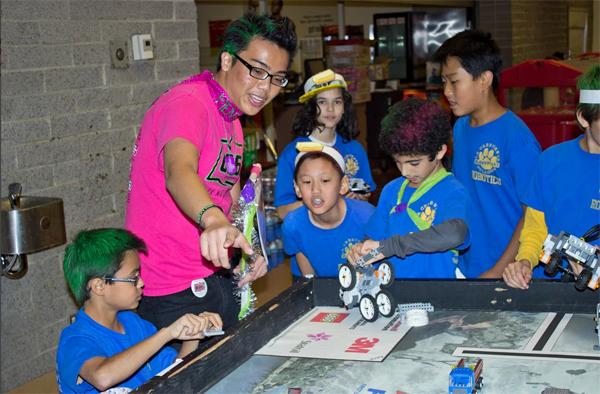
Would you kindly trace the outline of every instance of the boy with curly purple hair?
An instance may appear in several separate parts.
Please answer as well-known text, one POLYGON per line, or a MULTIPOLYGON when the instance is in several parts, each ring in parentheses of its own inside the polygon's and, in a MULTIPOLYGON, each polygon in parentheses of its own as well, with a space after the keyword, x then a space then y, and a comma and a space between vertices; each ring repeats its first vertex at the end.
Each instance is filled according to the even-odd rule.
POLYGON ((383 120, 379 143, 382 149, 393 158, 402 176, 387 184, 383 189, 375 212, 366 227, 366 235, 371 238, 355 246, 349 256, 349 260, 353 262, 378 248, 379 252, 375 257, 367 258, 367 264, 386 257, 393 263, 396 278, 452 278, 463 277, 458 267, 460 250, 466 249, 470 242, 467 214, 469 199, 466 189, 444 167, 443 160, 448 148, 451 129, 449 115, 435 102, 413 98, 395 104, 383 120))

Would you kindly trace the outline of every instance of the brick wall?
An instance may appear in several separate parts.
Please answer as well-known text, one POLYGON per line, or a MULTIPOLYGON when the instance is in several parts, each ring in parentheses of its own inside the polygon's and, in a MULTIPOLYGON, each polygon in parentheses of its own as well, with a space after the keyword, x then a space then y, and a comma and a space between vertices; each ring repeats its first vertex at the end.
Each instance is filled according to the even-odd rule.
POLYGON ((512 0, 513 44, 513 65, 528 59, 548 57, 557 51, 566 52, 568 48, 568 1, 564 0, 546 1, 512 0))
POLYGON ((477 20, 477 28, 490 32, 498 43, 501 50, 505 68, 528 59, 545 58, 556 52, 566 53, 568 49, 568 12, 570 6, 589 10, 589 29, 588 48, 591 48, 592 39, 593 13, 593 0, 555 0, 551 1, 539 0, 480 0, 475 3, 477 20))
MULTIPOLYGON (((56 196, 64 200, 68 241, 81 229, 105 226, 122 226, 131 148, 143 113, 158 94, 177 80, 198 71, 197 11, 193 0, 147 1, 39 0, 1 0, 1 195, 6 196, 9 182, 21 182, 26 195, 56 196), (151 33, 154 40, 154 60, 133 62, 124 70, 110 68, 109 40, 129 40, 133 33, 151 33)), ((30 272, 20 280, 1 279, 1 391, 3 392, 54 369, 58 335, 76 309, 68 293, 61 269, 63 246, 29 256, 30 272)))
POLYGON ((512 65, 512 25, 511 4, 511 0, 481 0, 475 3, 476 17, 477 28, 483 31, 489 32, 497 43, 500 49, 502 55, 504 68, 512 65))

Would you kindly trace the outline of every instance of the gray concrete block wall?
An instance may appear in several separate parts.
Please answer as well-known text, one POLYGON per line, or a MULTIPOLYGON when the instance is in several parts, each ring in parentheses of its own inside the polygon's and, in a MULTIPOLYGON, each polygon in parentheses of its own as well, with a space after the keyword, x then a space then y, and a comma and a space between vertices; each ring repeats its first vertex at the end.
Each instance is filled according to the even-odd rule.
MULTIPOLYGON (((82 229, 111 226, 122 226, 132 146, 144 111, 160 93, 180 79, 199 71, 196 5, 193 0, 133 0, 111 1, 71 0, 2 0, 1 6, 1 172, 1 196, 7 196, 8 183, 21 182, 26 195, 53 196, 63 198, 68 240, 82 229), (151 61, 132 62, 130 36, 139 33, 152 33, 156 57, 151 61), (111 68, 109 46, 110 40, 129 41, 130 68, 122 70, 111 68)), ((29 273, 20 280, 1 279, 1 328, 0 391, 4 392, 46 373, 54 371, 58 335, 78 309, 70 297, 62 272, 63 246, 29 255, 29 273)))
POLYGON ((565 53, 568 49, 568 0, 557 0, 540 3, 526 0, 514 0, 512 5, 513 37, 513 63, 517 64, 527 59, 542 59, 550 56, 556 51, 565 53))

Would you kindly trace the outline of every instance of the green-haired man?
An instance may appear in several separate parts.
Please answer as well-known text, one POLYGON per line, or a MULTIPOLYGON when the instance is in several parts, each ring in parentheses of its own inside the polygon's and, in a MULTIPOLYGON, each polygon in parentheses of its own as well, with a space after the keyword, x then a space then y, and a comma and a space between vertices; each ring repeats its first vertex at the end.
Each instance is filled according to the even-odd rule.
MULTIPOLYGON (((208 310, 221 314, 226 328, 237 321, 239 306, 234 298, 229 259, 230 247, 241 248, 250 255, 253 251, 240 232, 230 222, 230 207, 240 194, 239 180, 243 153, 243 133, 238 117, 243 114, 255 115, 287 85, 287 71, 296 48, 296 37, 292 22, 285 18, 247 15, 229 24, 224 36, 224 44, 219 56, 216 73, 205 71, 178 84, 160 96, 146 113, 133 151, 126 216, 126 227, 145 240, 148 246, 148 255, 141 258, 141 274, 146 286, 139 310, 141 315, 161 328, 183 313, 197 313, 208 310)), ((260 256, 255 262, 253 273, 240 282, 240 286, 265 274, 267 269, 265 260, 260 256)))

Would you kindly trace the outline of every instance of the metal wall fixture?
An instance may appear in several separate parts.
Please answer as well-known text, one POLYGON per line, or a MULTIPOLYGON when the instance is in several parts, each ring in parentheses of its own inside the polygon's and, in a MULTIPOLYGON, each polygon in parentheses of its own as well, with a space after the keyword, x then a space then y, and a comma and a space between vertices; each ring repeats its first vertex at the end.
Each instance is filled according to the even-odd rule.
POLYGON ((0 254, 2 275, 11 279, 19 279, 27 273, 28 265, 26 255, 66 243, 66 236, 64 219, 63 202, 60 198, 25 196, 21 196, 22 186, 18 183, 9 184, 9 193, 8 198, 2 198, 0 216, 0 254))

